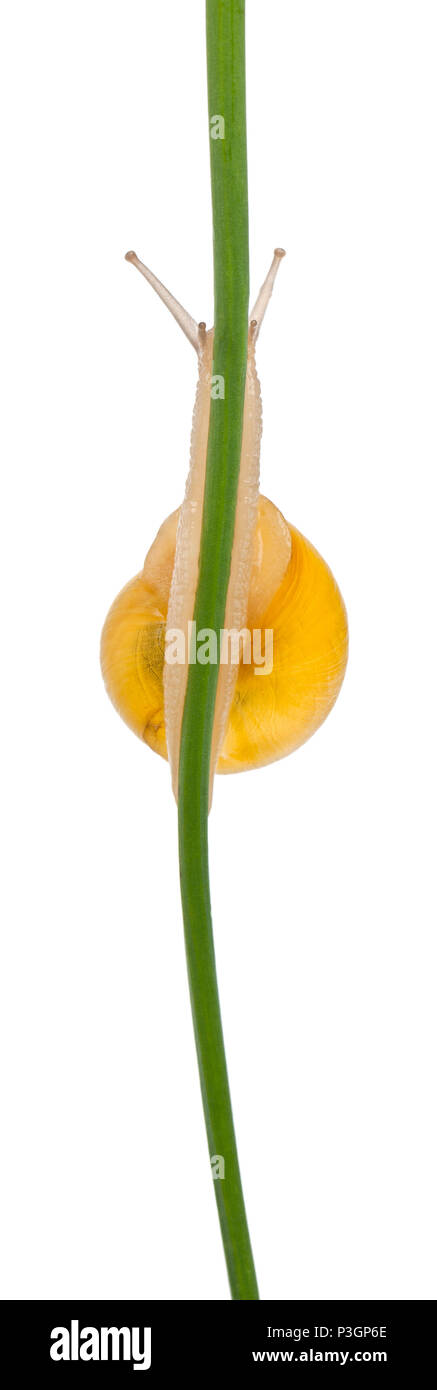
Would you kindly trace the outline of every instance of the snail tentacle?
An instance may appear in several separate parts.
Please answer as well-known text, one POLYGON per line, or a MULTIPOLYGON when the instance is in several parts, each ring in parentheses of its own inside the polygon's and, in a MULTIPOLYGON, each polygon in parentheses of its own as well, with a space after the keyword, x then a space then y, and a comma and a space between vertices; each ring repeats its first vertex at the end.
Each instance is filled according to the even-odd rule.
POLYGON ((134 251, 128 251, 124 258, 136 267, 152 287, 169 310, 194 348, 198 353, 200 346, 200 332, 203 326, 198 324, 156 276, 138 257, 134 251))
POLYGON ((262 285, 253 308, 249 316, 249 322, 254 342, 258 336, 260 329, 273 288, 276 277, 281 261, 287 252, 282 248, 276 248, 274 252, 272 262, 266 277, 262 285))

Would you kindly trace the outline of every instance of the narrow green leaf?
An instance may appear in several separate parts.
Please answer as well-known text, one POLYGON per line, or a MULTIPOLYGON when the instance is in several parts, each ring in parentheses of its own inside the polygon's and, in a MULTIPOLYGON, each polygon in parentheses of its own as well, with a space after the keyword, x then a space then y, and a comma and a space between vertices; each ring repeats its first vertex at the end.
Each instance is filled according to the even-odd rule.
MULTIPOLYGON (((215 301, 213 375, 223 377, 224 393, 211 401, 205 490, 198 580, 194 616, 197 628, 210 627, 219 635, 223 626, 232 552, 241 447, 247 353, 249 290, 248 212, 245 89, 245 0, 206 0, 206 23, 214 252, 214 297, 215 301)), ((208 803, 210 756, 219 666, 194 663, 189 668, 182 727, 179 770, 179 844, 181 889, 188 970, 198 1061, 210 1156, 218 1155, 225 1160, 224 1178, 216 1177, 214 1184, 232 1297, 243 1301, 259 1298, 243 1198, 232 1113, 217 986, 211 915, 208 860, 208 803)))

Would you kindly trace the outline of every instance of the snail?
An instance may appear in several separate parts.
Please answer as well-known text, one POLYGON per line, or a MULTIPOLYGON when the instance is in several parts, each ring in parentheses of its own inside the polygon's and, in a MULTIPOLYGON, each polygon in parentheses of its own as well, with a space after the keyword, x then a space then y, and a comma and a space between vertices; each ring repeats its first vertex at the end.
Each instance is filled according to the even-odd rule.
MULTIPOLYGON (((319 728, 335 702, 344 677, 348 652, 348 630, 345 606, 332 572, 315 548, 259 490, 259 463, 262 422, 260 387, 255 364, 256 342, 284 250, 278 248, 249 318, 246 381, 240 469, 231 566, 226 603, 225 634, 237 634, 238 653, 220 661, 211 756, 211 788, 214 774, 244 771, 265 765, 293 752, 319 728), (272 661, 255 660, 249 638, 268 633, 272 636, 272 661), (241 649, 249 639, 249 657, 241 649)), ((192 622, 197 581, 211 394, 222 390, 222 380, 212 377, 213 329, 197 323, 132 251, 125 258, 136 266, 167 306, 198 354, 199 373, 192 425, 190 465, 183 504, 164 521, 146 557, 143 569, 123 588, 108 613, 101 637, 101 667, 109 697, 128 726, 157 753, 169 760, 174 793, 177 799, 179 750, 188 668, 192 655, 192 622), (183 655, 172 660, 172 643, 180 634, 184 638, 183 655)))

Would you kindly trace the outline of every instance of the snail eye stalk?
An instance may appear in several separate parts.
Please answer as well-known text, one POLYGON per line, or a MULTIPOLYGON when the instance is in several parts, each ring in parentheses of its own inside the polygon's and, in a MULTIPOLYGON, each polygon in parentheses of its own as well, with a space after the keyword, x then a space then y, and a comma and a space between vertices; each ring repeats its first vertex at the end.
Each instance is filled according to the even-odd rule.
POLYGON ((125 259, 136 267, 152 287, 167 307, 196 351, 199 351, 199 326, 189 314, 148 267, 140 260, 134 251, 130 251, 125 254, 125 259))

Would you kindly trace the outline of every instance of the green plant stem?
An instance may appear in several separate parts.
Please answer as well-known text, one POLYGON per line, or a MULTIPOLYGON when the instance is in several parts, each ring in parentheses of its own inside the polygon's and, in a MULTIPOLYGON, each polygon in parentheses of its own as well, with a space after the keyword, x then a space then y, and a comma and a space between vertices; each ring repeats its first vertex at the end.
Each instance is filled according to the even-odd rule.
MULTIPOLYGON (((206 15, 209 117, 224 117, 224 138, 210 139, 214 250, 214 283, 215 315, 213 375, 224 378, 224 396, 211 401, 198 585, 194 613, 197 628, 210 627, 218 634, 223 627, 232 551, 241 447, 247 353, 249 278, 245 79, 245 0, 206 0, 206 15)), ((181 737, 178 796, 180 876, 189 982, 202 1095, 210 1156, 220 1155, 225 1161, 225 1178, 216 1178, 214 1184, 232 1299, 257 1300, 258 1292, 243 1197, 233 1121, 218 994, 211 916, 208 858, 208 809, 209 773, 218 665, 193 663, 189 668, 181 737)))

